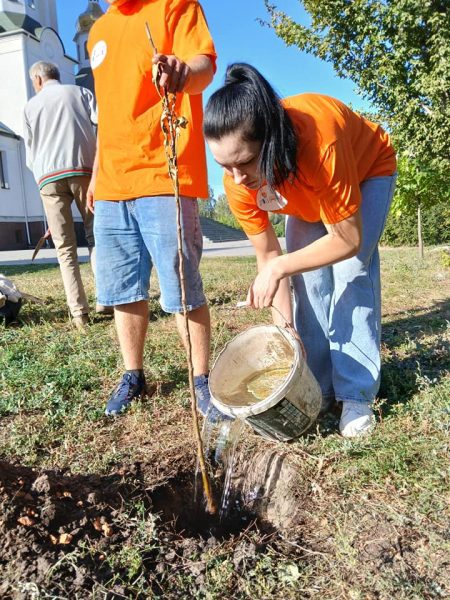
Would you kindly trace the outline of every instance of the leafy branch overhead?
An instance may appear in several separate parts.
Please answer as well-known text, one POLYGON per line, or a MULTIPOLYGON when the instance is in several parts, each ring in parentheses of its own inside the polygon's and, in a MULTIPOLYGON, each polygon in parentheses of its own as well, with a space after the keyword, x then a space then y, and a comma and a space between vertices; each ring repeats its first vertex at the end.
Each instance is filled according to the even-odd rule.
POLYGON ((446 0, 302 0, 302 4, 309 14, 311 24, 303 26, 265 0, 272 26, 277 34, 288 45, 293 45, 332 64, 338 76, 352 79, 361 93, 372 102, 394 133, 400 147, 411 156, 432 159, 450 160, 450 34, 450 5, 446 0))
MULTIPOLYGON (((417 211, 419 246, 421 246, 421 210, 440 204, 444 207, 450 196, 450 60, 450 5, 448 0, 299 0, 309 15, 309 24, 300 24, 266 0, 271 27, 288 46, 294 46, 332 64, 338 76, 352 80, 361 94, 371 102, 376 116, 367 115, 369 119, 382 123, 390 132, 399 157, 399 176, 391 219, 417 211)), ((449 219, 443 207, 442 219, 449 219)))

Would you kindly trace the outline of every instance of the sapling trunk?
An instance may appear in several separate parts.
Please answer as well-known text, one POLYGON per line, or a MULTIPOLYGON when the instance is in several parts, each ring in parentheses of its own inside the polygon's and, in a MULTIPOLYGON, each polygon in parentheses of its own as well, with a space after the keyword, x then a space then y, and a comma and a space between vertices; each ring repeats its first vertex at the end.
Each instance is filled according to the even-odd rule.
MULTIPOLYGON (((173 185, 176 203, 177 221, 177 233, 180 286, 185 328, 186 350, 188 367, 189 385, 194 432, 197 445, 197 452, 207 506, 207 511, 211 514, 216 514, 217 508, 213 496, 205 460, 203 444, 199 423, 194 381, 192 357, 192 347, 189 328, 189 322, 186 298, 182 229, 182 216, 179 185, 177 154, 177 139, 181 128, 186 128, 187 122, 185 118, 177 116, 175 110, 176 94, 169 94, 165 88, 162 94, 158 83, 159 79, 157 67, 153 69, 153 81, 161 98, 162 104, 161 127, 164 137, 164 147, 168 165, 169 175, 173 185)), ((152 39, 149 27, 146 22, 146 31, 149 40, 155 55, 157 51, 152 39)))

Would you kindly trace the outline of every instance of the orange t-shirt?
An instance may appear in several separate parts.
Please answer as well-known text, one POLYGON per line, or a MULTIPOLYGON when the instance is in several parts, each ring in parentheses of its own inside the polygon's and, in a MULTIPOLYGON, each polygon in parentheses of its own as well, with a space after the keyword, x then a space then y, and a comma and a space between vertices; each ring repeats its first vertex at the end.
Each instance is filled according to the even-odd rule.
MULTIPOLYGON (((95 82, 95 89, 99 110, 98 133, 99 155, 99 170, 96 182, 95 200, 125 200, 145 196, 174 194, 169 176, 160 123, 161 111, 161 100, 152 81, 152 49, 146 33, 145 22, 149 25, 155 46, 160 53, 173 54, 185 62, 197 55, 209 55, 215 69, 216 53, 202 9, 197 0, 132 0, 118 7, 112 6, 92 27, 89 37, 88 46, 95 82)), ((176 113, 187 118, 188 127, 182 130, 177 145, 179 172, 180 194, 192 197, 208 197, 206 159, 202 128, 203 112, 201 95, 177 94, 176 113)))
POLYGON ((352 111, 340 101, 324 95, 314 94, 302 94, 284 99, 282 103, 289 113, 298 137, 297 178, 293 183, 286 182, 274 192, 264 186, 258 190, 249 190, 242 185, 235 184, 231 176, 224 175, 224 184, 230 207, 246 233, 253 235, 266 230, 269 224, 269 211, 291 215, 308 222, 336 223, 356 213, 361 201, 360 183, 371 177, 393 175, 396 169, 395 153, 387 133, 380 127, 352 111))

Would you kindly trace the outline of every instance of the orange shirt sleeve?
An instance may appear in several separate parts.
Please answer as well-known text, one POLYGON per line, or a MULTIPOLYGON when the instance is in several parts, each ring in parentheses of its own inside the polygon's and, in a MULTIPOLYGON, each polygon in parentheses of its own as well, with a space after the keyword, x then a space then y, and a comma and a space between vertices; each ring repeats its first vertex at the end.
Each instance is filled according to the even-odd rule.
POLYGON ((250 191, 243 186, 235 184, 232 178, 228 175, 224 175, 223 183, 231 211, 237 219, 246 234, 251 235, 255 235, 261 233, 267 229, 269 225, 269 213, 259 208, 256 202, 256 196, 257 192, 250 191))
POLYGON ((329 224, 337 223, 353 215, 359 208, 361 201, 360 183, 356 161, 354 157, 351 143, 346 136, 342 136, 327 148, 322 156, 322 160, 315 177, 315 191, 318 197, 320 205, 320 217, 323 222, 329 224))
POLYGON ((217 56, 213 41, 209 31, 205 15, 201 6, 196 0, 180 0, 167 15, 167 23, 170 31, 174 32, 173 36, 172 53, 184 61, 187 61, 197 55, 208 55, 213 65, 214 73, 216 70, 216 60, 217 56))

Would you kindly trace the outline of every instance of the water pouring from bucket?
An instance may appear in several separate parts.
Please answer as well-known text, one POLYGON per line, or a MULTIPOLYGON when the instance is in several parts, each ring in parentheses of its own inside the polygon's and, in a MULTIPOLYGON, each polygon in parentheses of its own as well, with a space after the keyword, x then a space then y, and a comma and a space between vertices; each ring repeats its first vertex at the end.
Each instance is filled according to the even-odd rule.
POLYGON ((218 410, 229 416, 244 420, 258 433, 272 441, 288 441, 300 436, 315 422, 321 408, 322 396, 320 387, 307 365, 303 346, 296 333, 287 328, 271 325, 259 325, 248 329, 231 340, 219 354, 210 372, 209 383, 212 402, 218 410))

